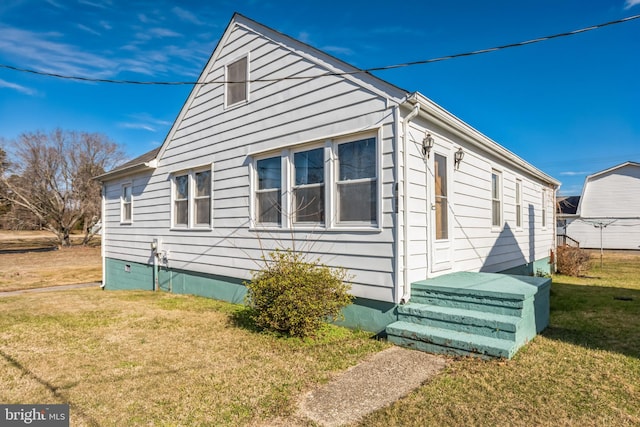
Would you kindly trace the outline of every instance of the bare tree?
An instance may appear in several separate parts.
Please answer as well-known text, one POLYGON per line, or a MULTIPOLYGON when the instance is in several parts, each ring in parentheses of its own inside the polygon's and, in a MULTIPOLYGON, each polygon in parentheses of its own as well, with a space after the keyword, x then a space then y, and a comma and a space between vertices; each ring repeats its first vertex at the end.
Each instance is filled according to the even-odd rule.
POLYGON ((94 133, 67 131, 57 129, 47 134, 41 132, 23 133, 14 142, 14 158, 7 170, 0 175, 0 181, 5 188, 5 197, 15 206, 25 209, 37 218, 42 227, 56 234, 61 246, 70 246, 70 232, 81 225, 85 233, 84 244, 89 240, 91 227, 99 220, 101 203, 100 185, 92 179, 122 161, 124 157, 119 145, 109 140, 105 135, 94 133))

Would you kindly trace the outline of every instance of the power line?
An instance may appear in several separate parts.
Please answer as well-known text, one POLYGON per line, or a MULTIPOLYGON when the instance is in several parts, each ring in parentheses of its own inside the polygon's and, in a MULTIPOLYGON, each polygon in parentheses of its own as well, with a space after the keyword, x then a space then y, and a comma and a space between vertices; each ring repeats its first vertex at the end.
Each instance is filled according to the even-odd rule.
MULTIPOLYGON (((401 68, 438 62, 464 57, 473 56, 537 43, 563 37, 567 37, 634 20, 639 19, 640 14, 575 30, 499 46, 429 59, 358 70, 349 72, 330 72, 309 76, 294 76, 266 79, 259 79, 247 80, 247 82, 272 82, 288 80, 309 80, 321 77, 351 75, 401 68)), ((3 64, 0 64, 0 68, 43 76, 70 80, 99 83, 142 85, 165 85, 169 86, 186 85, 197 85, 239 83, 244 81, 215 80, 206 82, 182 81, 148 81, 126 80, 106 79, 66 75, 40 71, 3 64)))

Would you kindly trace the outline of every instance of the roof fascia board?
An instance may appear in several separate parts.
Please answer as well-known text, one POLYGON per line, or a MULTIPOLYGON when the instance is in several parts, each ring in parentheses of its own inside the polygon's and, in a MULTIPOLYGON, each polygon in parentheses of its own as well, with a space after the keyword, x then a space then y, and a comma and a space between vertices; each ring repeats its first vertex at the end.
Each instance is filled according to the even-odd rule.
POLYGON ((426 118, 434 121, 474 146, 486 152, 487 151, 516 168, 525 171, 539 179, 551 185, 556 189, 560 187, 560 182, 535 167, 466 123, 434 102, 418 92, 415 92, 409 96, 405 102, 411 106, 417 103, 421 104, 420 114, 426 118))
POLYGON ((130 175, 134 173, 151 170, 154 170, 157 166, 157 159, 152 160, 152 161, 135 164, 123 169, 120 169, 116 171, 103 174, 96 177, 94 179, 100 182, 107 182, 105 181, 116 179, 120 177, 130 175))

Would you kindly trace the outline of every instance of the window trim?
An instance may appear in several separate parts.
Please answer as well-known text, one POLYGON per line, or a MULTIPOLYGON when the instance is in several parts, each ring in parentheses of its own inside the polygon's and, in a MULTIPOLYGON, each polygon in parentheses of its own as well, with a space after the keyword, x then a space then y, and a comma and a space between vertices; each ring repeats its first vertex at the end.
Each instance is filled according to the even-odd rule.
POLYGON ((547 227, 547 199, 546 201, 547 192, 544 186, 541 190, 541 229, 546 231, 547 227))
MULTIPOLYGON (((354 132, 281 146, 273 150, 250 153, 249 171, 250 179, 250 197, 249 201, 250 219, 250 230, 287 230, 316 231, 320 229, 324 231, 359 231, 382 232, 382 214, 381 163, 382 127, 377 127, 364 132, 354 132), (369 138, 374 138, 376 146, 375 151, 376 164, 375 169, 376 191, 376 222, 337 222, 337 180, 339 169, 337 145, 369 138), (304 222, 294 223, 292 214, 294 173, 293 153, 306 151, 324 147, 324 159, 325 215, 323 224, 312 222, 304 222), (281 175, 281 192, 282 215, 281 224, 269 223, 259 223, 257 214, 256 198, 258 183, 257 161, 273 157, 280 157, 282 162, 281 175)), ((367 182, 373 178, 366 178, 367 182)))
POLYGON ((381 216, 381 206, 382 202, 380 186, 380 178, 381 174, 380 169, 380 146, 381 136, 380 131, 375 134, 370 133, 355 135, 345 138, 336 139, 332 141, 333 149, 333 158, 331 163, 335 163, 332 186, 332 199, 335 206, 332 221, 332 225, 336 228, 340 228, 375 229, 380 228, 381 216), (339 195, 338 186, 347 182, 354 184, 358 184, 368 182, 375 182, 376 194, 376 206, 375 215, 376 217, 374 221, 339 221, 339 195), (374 170, 375 176, 372 178, 361 178, 350 180, 339 180, 340 166, 339 149, 337 148, 341 145, 373 138, 375 145, 375 161, 374 170))
POLYGON ((250 84, 249 80, 250 74, 250 56, 249 51, 245 53, 235 57, 229 61, 224 65, 224 78, 225 82, 224 87, 224 108, 228 109, 247 104, 249 102, 250 88, 250 84), (228 68, 232 65, 242 60, 242 59, 246 59, 245 79, 245 93, 244 99, 231 104, 229 102, 229 73, 228 68))
POLYGON ((251 196, 249 200, 250 204, 250 227, 266 229, 270 228, 275 229, 282 229, 286 214, 285 209, 285 196, 282 190, 284 185, 283 178, 285 171, 284 157, 288 155, 284 152, 272 152, 264 155, 254 157, 251 162, 250 181, 250 192, 251 196), (280 222, 259 222, 258 213, 257 194, 272 191, 274 189, 260 190, 258 181, 259 177, 257 163, 262 160, 274 158, 279 159, 281 164, 280 177, 280 187, 274 191, 280 191, 280 222))
POLYGON ((290 224, 293 228, 315 227, 326 228, 327 220, 327 215, 326 202, 328 195, 326 173, 328 160, 323 144, 313 144, 300 147, 290 151, 288 155, 290 182, 287 192, 290 194, 290 205, 287 210, 290 224), (295 190, 301 188, 313 188, 316 187, 323 187, 324 196, 323 217, 322 221, 296 221, 295 190), (295 154, 316 150, 323 149, 323 179, 322 183, 318 183, 298 185, 295 184, 296 173, 295 158, 295 154))
POLYGON ((504 226, 504 208, 503 210, 504 202, 503 179, 502 172, 496 169, 491 169, 491 188, 490 192, 491 208, 491 229, 494 231, 501 231, 504 226), (499 215, 498 220, 499 224, 495 224, 493 221, 494 217, 494 204, 497 200, 499 202, 498 213, 499 215), (497 198, 493 198, 493 178, 494 174, 497 178, 497 198))
POLYGON ((523 208, 522 210, 523 202, 523 186, 522 179, 516 177, 515 182, 515 201, 514 201, 516 220, 516 230, 523 230, 523 208), (518 206, 521 209, 518 213, 518 206))
MULTIPOLYGON (((170 188, 171 195, 170 222, 170 229, 179 231, 190 230, 200 231, 213 229, 213 204, 214 182, 213 177, 214 173, 213 168, 213 163, 170 173, 170 179, 171 183, 170 188), (200 173, 208 170, 210 174, 209 209, 209 224, 196 224, 196 174, 200 173), (187 224, 176 224, 175 201, 176 203, 176 178, 182 176, 187 176, 188 182, 187 207, 187 224)), ((207 196, 201 196, 197 199, 203 199, 207 196)))
POLYGON ((133 223, 133 184, 130 180, 121 184, 120 199, 120 224, 128 225, 133 223), (124 217, 125 206, 128 202, 125 202, 125 188, 130 188, 130 199, 131 199, 128 203, 130 206, 130 216, 128 219, 124 217))

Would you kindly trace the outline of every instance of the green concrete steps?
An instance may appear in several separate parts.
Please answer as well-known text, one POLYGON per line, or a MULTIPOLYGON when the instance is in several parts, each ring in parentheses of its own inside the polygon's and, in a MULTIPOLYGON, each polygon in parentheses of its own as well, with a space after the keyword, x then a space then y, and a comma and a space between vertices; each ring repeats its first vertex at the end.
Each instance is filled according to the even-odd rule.
POLYGON ((495 338, 516 341, 516 335, 519 325, 522 321, 521 317, 504 315, 481 311, 442 306, 428 305, 417 303, 410 303, 398 307, 398 320, 444 329, 453 329, 462 332, 495 338))
POLYGON ((398 345, 435 353, 463 356, 510 358, 527 342, 548 325, 550 279, 489 273, 456 272, 435 278, 413 283, 410 303, 398 306, 398 320, 386 327, 388 340, 398 345))
POLYGON ((387 327, 388 340, 398 345, 405 347, 433 353, 445 354, 457 356, 475 356, 485 358, 511 358, 516 351, 513 341, 475 335, 457 331, 426 326, 414 323, 398 321, 387 327))

